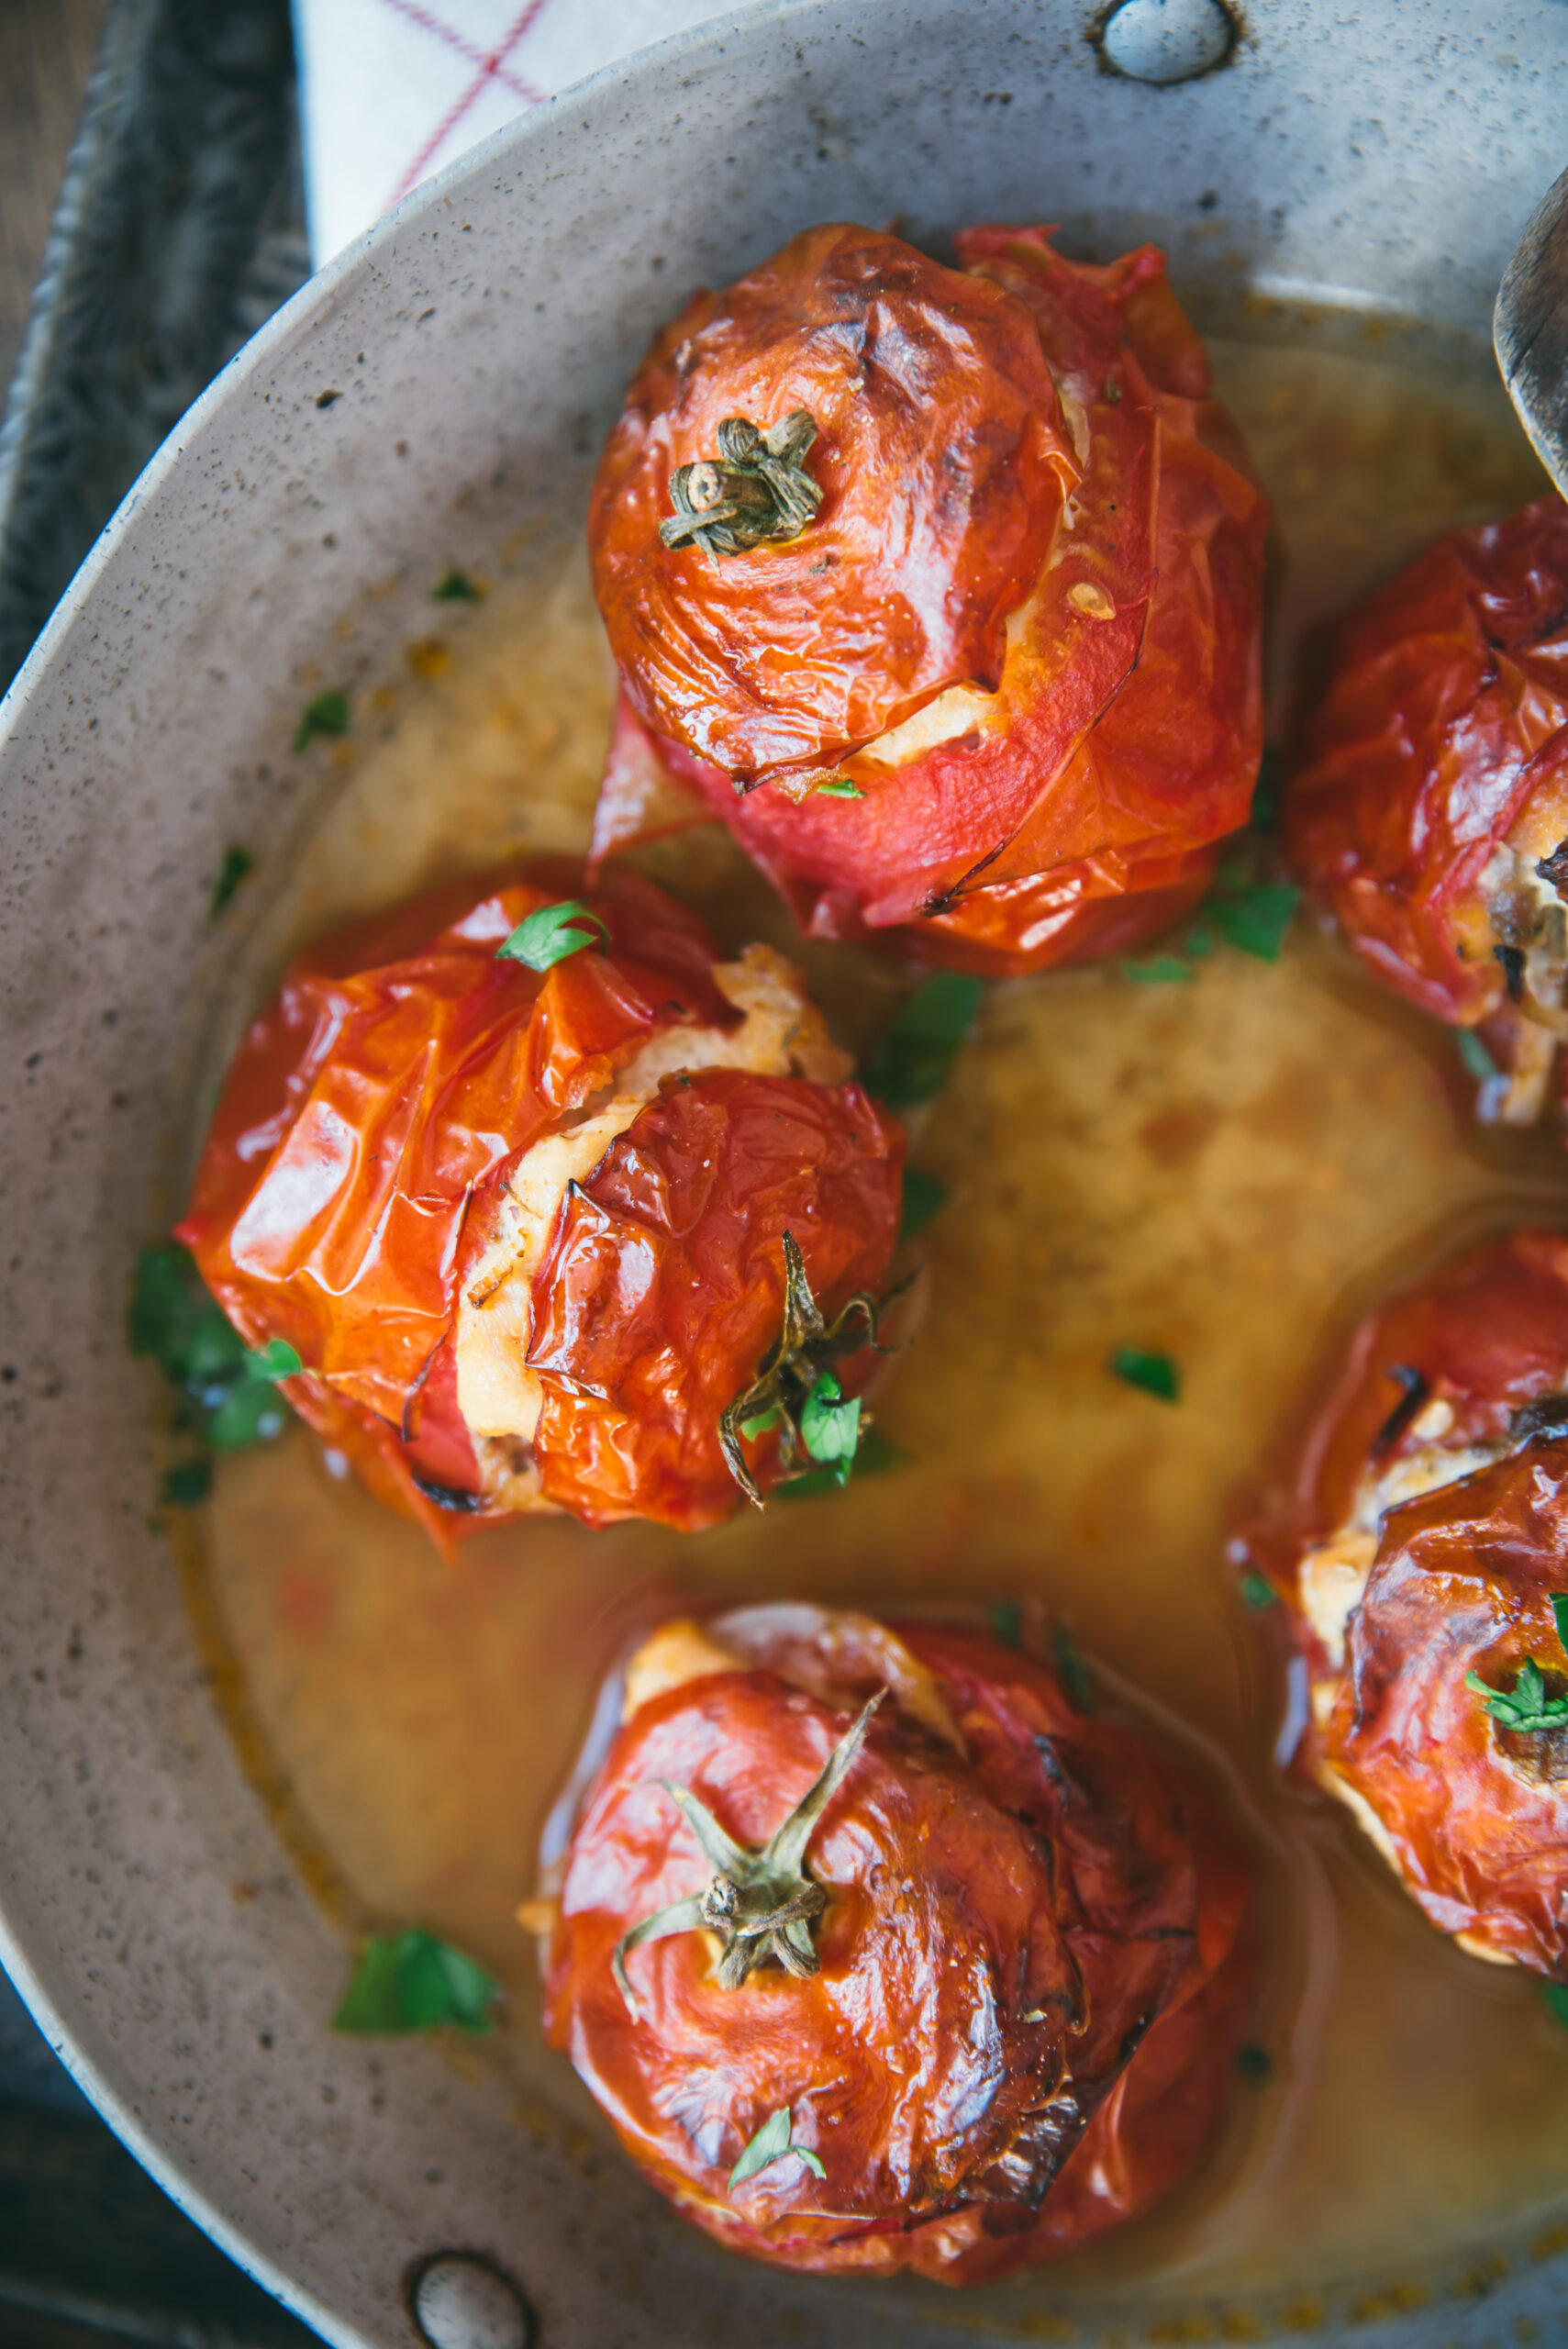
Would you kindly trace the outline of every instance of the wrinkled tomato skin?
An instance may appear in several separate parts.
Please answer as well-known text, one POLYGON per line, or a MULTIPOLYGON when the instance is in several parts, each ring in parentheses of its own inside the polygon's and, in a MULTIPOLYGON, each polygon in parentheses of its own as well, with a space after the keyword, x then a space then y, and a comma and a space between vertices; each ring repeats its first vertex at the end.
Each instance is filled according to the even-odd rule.
POLYGON ((1368 1319, 1354 1337, 1340 1375, 1305 1445, 1292 1510, 1296 1539, 1277 1544, 1274 1570, 1315 1684, 1333 1701, 1310 1725, 1299 1760, 1307 1770, 1348 1789, 1374 1814, 1400 1876, 1431 1922, 1472 1949, 1568 1979, 1568 1741, 1498 1731, 1464 1675, 1473 1670, 1492 1687, 1508 1688, 1529 1655, 1568 1687, 1568 1670, 1550 1603, 1551 1591, 1568 1589, 1568 1442, 1551 1436, 1518 1442, 1510 1424, 1523 1408, 1568 1392, 1568 1239, 1528 1230, 1461 1258, 1368 1319), (1339 1664, 1301 1610, 1295 1569, 1300 1556, 1343 1524, 1362 1474, 1394 1472, 1423 1440, 1394 1419, 1408 1381, 1418 1372, 1422 1403, 1446 1403, 1454 1414, 1440 1442, 1454 1452, 1516 1444, 1490 1464, 1385 1511, 1365 1593, 1348 1619, 1344 1663, 1339 1664))
POLYGON ((1568 507, 1552 492, 1496 525, 1449 534, 1344 618, 1326 642, 1320 676, 1307 696, 1283 805, 1284 842, 1294 871, 1380 980, 1440 1019, 1473 1026, 1504 1006, 1505 975, 1489 950, 1464 950, 1483 911, 1482 877, 1493 855, 1539 802, 1549 836, 1534 853, 1549 853, 1568 828, 1568 507))
POLYGON ((615 655, 649 724, 729 774, 748 777, 798 766, 829 765, 953 682, 997 682, 1006 616, 1038 569, 1077 470, 1050 372, 1028 317, 998 289, 940 265, 897 239, 843 224, 807 230, 718 296, 703 293, 656 339, 633 384, 596 477, 588 525, 595 584, 615 655), (658 536, 675 468, 717 453, 718 426, 732 415, 771 427, 798 406, 809 408, 819 429, 808 469, 828 495, 805 539, 711 564, 695 546, 666 550, 658 536))
MULTIPOLYGON (((291 965, 276 1000, 248 1032, 222 1093, 179 1236, 192 1250, 206 1283, 248 1343, 286 1340, 306 1367, 284 1390, 302 1417, 352 1462, 377 1496, 417 1518, 442 1548, 501 1513, 485 1506, 479 1462, 458 1405, 450 1332, 474 1208, 532 1144, 601 1091, 648 1041, 673 1024, 733 1028, 738 1016, 710 975, 717 952, 703 924, 636 874, 617 872, 586 898, 611 930, 611 952, 580 951, 540 974, 495 952, 529 912, 584 892, 581 867, 550 862, 517 874, 460 884, 334 937, 291 965)), ((794 1138, 802 1151, 820 1146, 831 1163, 817 1188, 814 1167, 797 1160, 794 1199, 808 1275, 852 1290, 884 1271, 897 1223, 902 1138, 857 1089, 799 1083, 794 1138), (853 1238, 813 1229, 829 1209, 848 1216, 853 1238)), ((644 1316, 636 1338, 660 1347, 661 1377, 647 1376, 638 1396, 663 1412, 657 1431, 620 1430, 621 1453, 602 1452, 613 1486, 595 1507, 584 1464, 555 1480, 590 1519, 651 1513, 681 1527, 709 1523, 739 1503, 736 1487, 722 1496, 710 1473, 717 1436, 681 1431, 670 1415, 706 1396, 701 1380, 673 1366, 668 1335, 644 1316), (654 1479, 640 1508, 639 1470, 654 1479)), ((603 1425, 608 1406, 586 1391, 550 1397, 550 1437, 575 1461, 587 1442, 574 1419, 603 1425)), ((732 1234, 749 1230, 746 1205, 714 1189, 690 1214, 732 1234)), ((631 1153, 670 1122, 656 1100, 621 1140, 631 1153)), ((722 1283, 734 1269, 701 1232, 704 1270, 722 1283)), ((702 1299, 670 1300, 683 1327, 700 1328, 702 1299)), ((755 1375, 756 1356, 746 1360, 719 1407, 755 1375)), ((740 1182, 753 1169, 734 1151, 726 1161, 740 1182)), ((619 1372, 629 1395, 639 1371, 628 1355, 619 1372)), ((732 1097, 743 1112, 751 1098, 742 1077, 732 1097)))
POLYGON ((639 1948, 627 1962, 642 2012, 632 2021, 609 1964, 619 1937, 644 1915, 700 1889, 711 1870, 658 1781, 690 1787, 740 1842, 761 1846, 807 1789, 851 1719, 766 1669, 717 1673, 651 1698, 622 1727, 599 1774, 572 1847, 547 1973, 547 2023, 651 2179, 726 2246, 793 2268, 828 2273, 916 2271, 954 2285, 981 2281, 1072 2250, 1144 2208, 1188 2168, 1215 2132, 1253 1987, 1249 1865, 1207 1791, 1121 1725, 1076 1712, 1052 1673, 986 1636, 925 1628, 906 1640, 947 1698, 968 1759, 887 1703, 809 1843, 808 1868, 830 1897, 816 1938, 821 1970, 809 1981, 758 1971, 735 1993, 718 1988, 706 1937, 688 1932, 639 1948), (788 2162, 732 2194, 728 2174, 762 2121, 783 2108, 827 2170, 821 2182, 788 2162), (1089 2117, 1054 2176, 1030 2133, 1065 2090, 1089 2117))
MULTIPOLYGON (((940 741, 863 741, 835 759, 862 796, 791 796, 775 783, 737 797, 731 774, 707 744, 642 691, 641 649, 622 652, 622 677, 650 748, 776 883, 807 934, 840 940, 882 936, 930 960, 996 977, 1137 945, 1195 904, 1211 879, 1218 840, 1246 822, 1262 746, 1261 602, 1267 509, 1229 418, 1211 397, 1204 346, 1168 289, 1162 254, 1147 247, 1104 269, 1067 262, 1051 249, 1049 230, 981 228, 957 239, 966 278, 994 286, 1030 320, 1059 387, 1081 475, 1013 609, 997 685, 966 696, 940 741)), ((595 840, 604 853, 635 835, 624 742, 607 768, 595 840)), ((705 592, 700 556, 688 554, 690 594, 705 592)), ((753 623, 763 642, 771 613, 759 589, 753 623)), ((812 531, 773 561, 804 561, 812 531)), ((744 573, 749 555, 722 562, 720 571, 744 573)))
MULTIPOLYGON (((815 1297, 828 1320, 857 1289, 879 1294, 898 1241, 904 1130, 858 1086, 828 1087, 800 1080, 715 1070, 666 1086, 564 1203, 534 1283, 531 1365, 550 1373, 537 1440, 547 1497, 593 1523, 643 1514, 692 1531, 732 1514, 737 1492, 717 1440, 719 1415, 750 1381, 784 1323, 784 1233, 798 1241, 815 1297)), ((874 1358, 866 1351, 841 1365, 844 1391, 857 1392, 874 1358)))

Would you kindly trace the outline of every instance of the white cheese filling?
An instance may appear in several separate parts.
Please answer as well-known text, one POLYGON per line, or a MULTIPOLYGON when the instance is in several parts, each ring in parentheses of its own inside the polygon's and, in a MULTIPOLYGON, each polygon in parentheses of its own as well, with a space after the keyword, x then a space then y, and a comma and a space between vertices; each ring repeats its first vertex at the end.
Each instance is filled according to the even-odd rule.
POLYGON ((513 1508, 538 1506, 538 1475, 525 1454, 536 1430, 543 1397, 539 1375, 525 1364, 531 1333, 530 1287, 567 1186, 586 1181, 616 1139, 629 1128, 669 1074, 728 1068, 837 1085, 850 1076, 851 1063, 833 1045, 795 966, 769 947, 754 943, 734 963, 715 965, 713 981, 743 1018, 734 1030, 673 1027, 654 1037, 617 1075, 610 1097, 600 1097, 571 1128, 548 1134, 523 1155, 507 1184, 491 1243, 466 1280, 456 1315, 455 1343, 458 1405, 479 1452, 490 1497, 513 1508))

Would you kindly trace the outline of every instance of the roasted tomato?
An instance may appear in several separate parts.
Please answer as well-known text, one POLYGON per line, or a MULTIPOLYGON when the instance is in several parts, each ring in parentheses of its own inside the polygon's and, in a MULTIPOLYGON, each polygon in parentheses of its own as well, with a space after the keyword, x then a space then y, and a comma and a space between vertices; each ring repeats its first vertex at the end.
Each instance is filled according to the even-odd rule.
POLYGON ((1568 507, 1552 493, 1496 526, 1450 534, 1347 617, 1327 642, 1323 673, 1307 696, 1284 802, 1284 843, 1296 871, 1379 979, 1442 1020, 1481 1030, 1504 1079, 1483 1090, 1483 1115, 1529 1123, 1546 1096, 1556 1041, 1568 1033, 1568 912, 1561 893, 1568 882, 1568 507))
POLYGON ((1333 1392, 1305 1448, 1286 1538, 1257 1543, 1261 1563, 1271 1559, 1305 1654, 1310 1703, 1301 1759, 1347 1805, 1431 1921, 1475 1954, 1568 1978, 1568 1239, 1525 1230, 1459 1260, 1372 1316, 1357 1331, 1333 1392))
POLYGON ((844 939, 890 931, 920 954, 986 975, 1014 974, 1140 940, 1185 909, 1207 885, 1218 839, 1245 821, 1261 751, 1260 601, 1266 508, 1155 248, 1099 268, 1065 262, 1044 229, 974 228, 956 239, 962 268, 944 268, 891 235, 825 225, 718 295, 700 294, 649 351, 598 470, 589 523, 594 580, 625 688, 596 822, 595 854, 709 814, 720 816, 815 936, 844 939))
POLYGON ((797 1464, 805 1407, 849 1408, 877 1328, 874 1298, 897 1241, 903 1133, 854 1084, 789 963, 762 946, 726 964, 700 923, 647 882, 622 873, 590 896, 573 930, 579 869, 534 867, 527 877, 463 884, 335 938, 298 960, 236 1057, 179 1235, 222 1307, 250 1343, 284 1340, 304 1365, 284 1389, 301 1414, 444 1542, 450 1531, 519 1509, 565 1508, 592 1524, 641 1515, 686 1530, 709 1524, 797 1464), (497 954, 530 918, 567 929, 566 952, 542 971, 497 954), (746 1434, 725 1415, 740 1397, 769 1425, 746 1434))
POLYGON ((685 2213, 728 2246, 795 2268, 840 2273, 912 2269, 951 2283, 975 2282, 1073 2249, 1142 2210, 1192 2165, 1215 2129, 1230 2079, 1252 1978, 1250 1866, 1207 1789, 1122 1722, 1079 1710, 1052 1670, 975 1631, 888 1628, 855 1614, 783 1605, 664 1627, 639 1652, 628 1673, 621 1725, 591 1787, 554 1899, 524 1911, 547 1931, 547 2023, 643 2170, 685 2213))

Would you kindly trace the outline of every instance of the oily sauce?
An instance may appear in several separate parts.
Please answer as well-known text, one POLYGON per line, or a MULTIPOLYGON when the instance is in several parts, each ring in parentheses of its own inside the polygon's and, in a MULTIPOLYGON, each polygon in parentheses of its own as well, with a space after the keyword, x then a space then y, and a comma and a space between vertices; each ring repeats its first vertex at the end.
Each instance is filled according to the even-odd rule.
MULTIPOLYGON (((929 1232, 930 1306, 877 1411, 912 1464, 828 1499, 776 1506, 700 1537, 530 1519, 467 1542, 455 1567, 328 1465, 305 1432, 223 1462, 199 1537, 196 1601, 241 1735, 317 1886, 350 1930, 419 1920, 475 1953, 509 1988, 502 2050, 537 2125, 603 2147, 608 2129, 537 2030, 538 1969, 514 1909, 533 1889, 541 1829, 587 1729, 600 1679, 662 1613, 787 1595, 895 1609, 1021 1601, 1037 1625, 1063 1624, 1114 1688, 1128 1683, 1235 1773, 1264 1856, 1271 1987, 1257 2025, 1267 2076, 1239 2081, 1231 2134, 1203 2177, 1102 2250, 962 2300, 912 2287, 963 2330, 1218 2303, 1310 2327, 1329 2287, 1356 2285, 1371 2315, 1549 2246, 1568 2206, 1568 2039, 1526 1976, 1463 1957, 1426 1927, 1344 1815, 1273 1768, 1285 1685, 1277 1621, 1246 1613, 1225 1553, 1307 1392, 1315 1358, 1367 1301, 1462 1241, 1520 1219, 1568 1220, 1562 1136, 1477 1133, 1453 1040, 1381 995, 1302 917, 1275 965, 1221 949, 1185 985, 1136 985, 1114 965, 996 986, 952 1085, 917 1129, 913 1157, 952 1194, 929 1232), (1118 1345, 1167 1352, 1182 1373, 1175 1406, 1117 1382, 1106 1361, 1118 1345)), ((279 897, 213 1037, 214 1072, 291 948, 354 913, 518 851, 584 846, 608 718, 610 677, 578 551, 533 550, 374 696, 343 785, 279 897)), ((1507 512, 1541 484, 1500 392, 1467 361, 1418 373, 1384 350, 1314 351, 1266 319, 1211 348, 1277 511, 1270 729, 1277 737, 1300 635, 1442 529, 1507 512)), ((761 935, 798 954, 841 1041, 864 1048, 909 984, 910 972, 861 949, 801 948, 775 899, 715 827, 647 851, 648 868, 706 912, 727 944, 761 935)), ((637 2192, 613 2154, 599 2163, 606 2194, 637 2192)))

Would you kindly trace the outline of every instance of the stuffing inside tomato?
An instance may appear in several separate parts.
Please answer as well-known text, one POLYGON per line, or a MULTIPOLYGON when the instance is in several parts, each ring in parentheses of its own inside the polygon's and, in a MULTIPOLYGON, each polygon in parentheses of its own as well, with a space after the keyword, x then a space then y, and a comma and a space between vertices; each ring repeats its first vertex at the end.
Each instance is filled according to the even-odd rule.
POLYGON ((1568 1251, 1559 1234, 1527 1230, 1459 1259, 1372 1316, 1355 1334, 1331 1397, 1305 1445, 1289 1534, 1273 1547, 1273 1566, 1306 1660, 1310 1702, 1301 1757, 1329 1791, 1346 1803, 1432 1923, 1474 1954, 1568 1979, 1568 1251))
POLYGON ((836 224, 807 231, 729 288, 698 295, 647 353, 601 462, 589 518, 593 576, 624 689, 596 822, 596 854, 701 816, 720 816, 815 936, 845 939, 888 932, 921 954, 990 976, 1139 942, 1195 903, 1213 874, 1217 841, 1246 821, 1261 751, 1260 609, 1266 510, 1230 420, 1211 397, 1207 358, 1150 246, 1101 268, 1065 261, 1042 229, 973 228, 956 239, 960 268, 942 267, 892 235, 836 224))
POLYGON ((1568 1032, 1568 507, 1552 492, 1500 523, 1448 535, 1338 625, 1307 700, 1284 807, 1284 841, 1296 872, 1382 982, 1440 1019, 1478 1031, 1498 1071, 1481 1095, 1482 1114, 1511 1123, 1533 1122, 1547 1097, 1557 1044, 1568 1032))
POLYGON ((726 963, 699 921, 636 874, 618 874, 583 897, 579 868, 532 866, 526 876, 462 884, 329 940, 295 963, 230 1069, 179 1236, 193 1251, 207 1286, 249 1343, 286 1342, 303 1365, 284 1389, 301 1414, 439 1538, 512 1511, 564 1508, 592 1524, 643 1515, 687 1531, 717 1521, 811 1454, 806 1412, 854 1412, 899 1222, 903 1130, 849 1076, 792 964, 761 945, 726 963), (728 1416, 762 1377, 773 1382, 739 1422, 728 1416))
POLYGON ((1187 2171, 1215 2132, 1252 1986, 1250 1865, 1207 1787, 1121 1719, 1080 1709, 1052 1669, 975 1630, 884 1625, 853 1613, 783 1604, 666 1626, 641 1647, 626 1673, 621 1724, 589 1790, 553 1899, 526 1912, 546 1927, 547 2026, 613 2121, 633 2159, 685 2214, 728 2246, 791 2267, 833 2273, 913 2270, 952 2283, 973 2283, 1073 2249, 1144 2209, 1187 2171))

